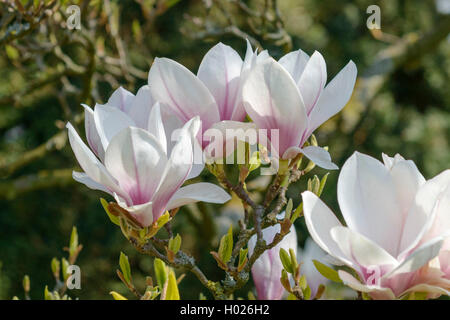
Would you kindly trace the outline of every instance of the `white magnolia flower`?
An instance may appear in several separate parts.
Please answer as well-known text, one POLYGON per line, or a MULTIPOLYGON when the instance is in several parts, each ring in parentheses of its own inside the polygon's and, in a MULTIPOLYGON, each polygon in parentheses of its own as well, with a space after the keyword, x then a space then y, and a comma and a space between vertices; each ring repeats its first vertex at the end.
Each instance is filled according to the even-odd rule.
POLYGON ((312 237, 319 246, 338 261, 352 268, 359 275, 359 280, 341 269, 339 275, 343 282, 357 291, 368 292, 373 299, 392 299, 401 297, 410 292, 425 292, 433 296, 444 294, 449 295, 450 280, 445 273, 449 263, 448 257, 450 226, 450 170, 446 170, 427 182, 411 160, 406 160, 399 156, 392 158, 383 155, 384 164, 369 156, 355 152, 346 162, 341 171, 338 182, 338 199, 342 214, 347 226, 343 226, 331 211, 317 196, 310 192, 303 192, 304 215, 307 227, 312 237), (445 268, 440 271, 440 264, 445 268))
POLYGON ((121 88, 116 91, 105 105, 96 105, 93 111, 85 105, 85 118, 86 134, 90 150, 84 143, 71 124, 67 124, 70 144, 80 165, 84 172, 73 172, 73 178, 91 188, 104 191, 114 196, 118 204, 127 211, 143 226, 148 226, 155 221, 166 211, 193 202, 200 201, 223 203, 230 199, 229 195, 222 189, 210 183, 197 183, 181 187, 186 180, 200 173, 201 168, 193 169, 193 149, 197 143, 195 138, 200 126, 200 120, 196 118, 191 119, 176 133, 177 141, 173 143, 170 139, 174 130, 170 116, 166 116, 166 120, 163 124, 159 102, 154 104, 147 85, 143 86, 136 96, 121 88))
POLYGON ((321 54, 317 51, 310 57, 300 49, 287 54, 278 61, 264 55, 254 64, 245 80, 242 91, 244 106, 247 113, 259 129, 266 129, 268 138, 279 156, 283 159, 291 159, 301 152, 318 165, 326 169, 337 169, 336 165, 331 162, 331 157, 325 149, 313 146, 303 147, 305 142, 318 127, 342 109, 350 99, 356 79, 357 71, 355 64, 350 61, 326 87, 327 80, 326 65, 321 54), (271 130, 278 130, 277 138, 273 139, 271 130))

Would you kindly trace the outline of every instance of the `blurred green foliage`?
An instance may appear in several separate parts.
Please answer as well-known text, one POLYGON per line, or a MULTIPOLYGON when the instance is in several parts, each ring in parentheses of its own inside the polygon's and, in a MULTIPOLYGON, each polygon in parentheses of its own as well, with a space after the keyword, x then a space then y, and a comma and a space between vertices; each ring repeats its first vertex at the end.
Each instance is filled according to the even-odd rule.
MULTIPOLYGON (((139 255, 110 221, 100 205, 100 194, 72 181, 71 171, 78 166, 68 144, 63 127, 67 120, 78 122, 78 132, 83 132, 81 103, 93 104, 106 101, 112 91, 120 85, 134 92, 145 83, 148 70, 154 57, 166 56, 177 60, 195 72, 205 52, 219 40, 230 45, 244 56, 246 36, 278 58, 288 51, 300 48, 309 54, 319 50, 327 61, 329 80, 351 59, 357 64, 359 77, 354 96, 345 109, 316 132, 319 144, 329 146, 333 158, 340 167, 355 149, 381 159, 381 151, 391 155, 397 153, 414 160, 427 179, 450 166, 450 92, 449 87, 450 65, 449 14, 437 10, 435 0, 358 0, 354 1, 280 0, 277 8, 265 6, 275 1, 255 0, 126 0, 106 1, 7 1, 0 4, 0 236, 0 299, 22 298, 22 277, 27 273, 31 279, 31 298, 42 299, 44 285, 54 286, 50 263, 52 257, 61 256, 73 225, 77 225, 80 241, 85 246, 77 262, 82 271, 82 290, 70 290, 69 295, 83 299, 111 299, 107 292, 114 291, 131 297, 116 275, 121 250, 129 257, 135 283, 144 283, 145 275, 153 275, 151 258, 139 255), (381 31, 372 32, 366 27, 367 7, 375 3, 381 7, 381 31), (77 4, 81 9, 81 30, 67 28, 67 6, 77 4), (381 78, 373 93, 365 95, 364 87, 381 78), (392 61, 386 73, 376 65, 376 61, 392 61)), ((208 204, 185 208, 178 213, 172 228, 183 237, 183 248, 192 252, 209 278, 217 281, 224 277, 208 252, 216 249, 220 238, 240 213, 239 205, 231 203, 223 210, 208 204)), ((180 285, 181 298, 198 298, 200 293, 208 294, 193 275, 188 274, 180 285)), ((335 212, 339 212, 336 197, 337 172, 331 172, 322 197, 335 212)), ((306 177, 289 189, 287 195, 298 205, 301 191, 306 188, 306 177)), ((308 235, 301 218, 296 223, 301 245, 308 235)), ((246 298, 250 283, 238 295, 246 298)), ((315 168, 311 174, 324 175, 325 171, 315 168)), ((212 177, 204 172, 202 179, 214 181, 212 177)))

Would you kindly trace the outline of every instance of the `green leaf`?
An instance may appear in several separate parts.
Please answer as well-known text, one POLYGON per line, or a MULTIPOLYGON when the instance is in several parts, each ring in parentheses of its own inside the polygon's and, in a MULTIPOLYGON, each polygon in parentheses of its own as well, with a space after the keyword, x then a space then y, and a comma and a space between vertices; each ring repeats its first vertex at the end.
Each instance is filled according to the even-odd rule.
POLYGON ((120 226, 120 224, 119 217, 112 215, 108 209, 108 204, 106 200, 102 198, 100 198, 101 203, 104 209, 108 216, 111 221, 112 222, 117 225, 120 226))
POLYGON ((320 273, 326 278, 333 281, 338 283, 342 283, 342 281, 339 276, 337 271, 316 260, 313 260, 314 265, 318 271, 320 273))
POLYGON ((174 271, 170 268, 168 279, 167 289, 166 293, 165 300, 180 300, 179 290, 178 289, 177 282, 174 271))
POLYGON ((259 158, 259 153, 258 151, 254 151, 252 155, 249 160, 249 172, 251 172, 255 170, 260 167, 261 163, 260 156, 259 158))
POLYGON ((281 248, 279 252, 280 259, 282 263, 285 270, 290 273, 293 274, 294 272, 293 265, 292 267, 290 255, 287 252, 287 251, 282 248, 281 248))
POLYGON ((113 296, 114 300, 129 300, 120 294, 114 291, 112 291, 109 293, 113 296))
POLYGON ((52 293, 48 290, 48 286, 45 286, 44 292, 44 296, 45 300, 54 300, 54 297, 52 293))
POLYGON ((238 265, 239 267, 243 265, 246 261, 247 258, 248 248, 245 249, 241 248, 239 254, 239 261, 238 265))
POLYGON ((169 241, 169 245, 168 246, 169 250, 170 250, 175 254, 178 252, 181 246, 181 242, 182 240, 180 235, 178 233, 175 238, 171 238, 169 241))
POLYGON ((291 217, 291 213, 293 208, 293 203, 292 199, 289 199, 289 200, 286 206, 285 212, 285 216, 286 218, 290 218, 291 217))
POLYGON ((162 291, 163 289, 165 284, 168 278, 167 269, 166 265, 163 261, 158 258, 155 258, 154 263, 154 271, 158 286, 162 291))
POLYGON ((314 175, 312 182, 312 190, 311 190, 314 194, 319 195, 318 192, 319 194, 320 185, 320 181, 317 175, 314 175))
POLYGON ((129 263, 128 257, 122 252, 120 253, 119 264, 122 271, 123 276, 127 283, 131 283, 131 269, 129 263))
POLYGON ((305 290, 304 288, 302 292, 303 292, 304 299, 306 300, 310 300, 311 296, 311 288, 308 286, 306 286, 305 290))
POLYGON ((294 251, 292 248, 289 248, 289 252, 291 263, 292 268, 293 272, 291 273, 295 273, 296 270, 298 265, 297 259, 294 251))
POLYGON ((318 192, 318 197, 319 195, 319 198, 322 193, 326 183, 329 173, 326 173, 322 178, 320 184, 320 186, 318 192))
POLYGON ((52 272, 55 278, 59 279, 60 269, 60 263, 58 259, 57 258, 53 258, 51 262, 51 266, 52 272))
POLYGON ((291 219, 291 223, 294 223, 297 218, 299 218, 301 213, 302 213, 303 209, 303 203, 299 203, 301 204, 299 205, 291 216, 290 221, 291 219))
POLYGON ((27 275, 25 275, 23 279, 23 288, 26 293, 28 293, 30 290, 30 277, 27 275))
POLYGON ((62 273, 64 281, 66 281, 69 275, 67 272, 68 266, 69 266, 69 262, 64 258, 62 258, 61 261, 62 269, 62 273))
POLYGON ((69 249, 69 253, 71 257, 74 253, 75 253, 78 248, 78 236, 77 229, 74 225, 73 227, 70 240, 69 249))
POLYGON ((218 253, 221 260, 225 263, 227 263, 230 259, 232 254, 233 244, 233 236, 232 227, 230 224, 227 234, 222 237, 220 241, 219 249, 218 253))

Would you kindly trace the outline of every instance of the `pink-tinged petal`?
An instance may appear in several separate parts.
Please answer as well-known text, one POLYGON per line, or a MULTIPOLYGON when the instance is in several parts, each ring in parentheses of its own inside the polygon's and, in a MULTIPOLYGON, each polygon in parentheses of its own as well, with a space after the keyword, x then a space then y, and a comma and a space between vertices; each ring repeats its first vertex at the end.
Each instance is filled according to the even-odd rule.
POLYGON ((317 103, 326 83, 327 78, 326 65, 325 61, 322 55, 318 52, 316 50, 308 61, 304 69, 298 82, 299 91, 302 96, 306 109, 308 115, 310 115, 312 110, 317 103))
POLYGON ((302 152, 306 157, 312 161, 318 166, 325 169, 330 170, 335 170, 339 169, 338 166, 331 161, 331 157, 328 151, 323 148, 316 146, 308 146, 304 148, 302 148, 302 152))
POLYGON ((347 103, 351 97, 356 80, 357 72, 356 66, 351 60, 325 88, 321 94, 319 99, 314 107, 308 117, 309 121, 309 125, 307 137, 322 124, 340 111, 347 103))
POLYGON ((157 101, 167 104, 180 119, 185 122, 198 115, 202 121, 203 129, 207 129, 214 123, 220 121, 218 106, 208 89, 192 72, 180 64, 172 60, 165 58, 155 58, 154 62, 150 70, 148 80, 152 95, 157 101))
MULTIPOLYGON (((154 206, 154 219, 158 219, 167 208, 166 208, 169 201, 175 193, 181 186, 187 178, 192 167, 193 158, 192 139, 189 134, 185 133, 186 134, 180 134, 180 137, 173 149, 168 162, 164 170, 162 180, 157 192, 153 198, 154 206)), ((190 124, 189 121, 185 126, 190 124)))
POLYGON ((337 190, 340 209, 349 228, 361 234, 375 242, 393 256, 397 257, 403 223, 402 217, 399 210, 395 185, 392 177, 386 167, 379 161, 369 156, 356 152, 344 163, 339 176, 337 190))
POLYGON ((134 121, 126 114, 120 110, 112 107, 108 105, 101 105, 97 104, 94 109, 94 119, 97 131, 100 137, 105 152, 111 140, 114 136, 125 128, 135 125, 134 121))
POLYGON ((425 184, 425 179, 419 171, 413 161, 409 160, 402 160, 404 161, 399 161, 393 164, 390 170, 390 172, 394 180, 396 188, 403 221, 405 221, 410 208, 414 204, 414 199, 421 185, 425 184))
POLYGON ((206 53, 200 65, 197 75, 200 80, 204 83, 214 97, 219 108, 220 120, 230 120, 232 116, 235 106, 240 83, 240 77, 243 61, 237 52, 230 47, 221 43, 218 43, 206 53))
POLYGON ((169 210, 180 207, 187 204, 191 203, 200 202, 198 201, 213 203, 224 203, 231 199, 228 193, 227 193, 221 188, 213 184, 209 183, 196 183, 188 185, 177 190, 172 197, 169 202, 166 209, 169 210))
POLYGON ((259 129, 268 129, 269 140, 271 137, 271 129, 278 129, 280 139, 278 152, 280 156, 290 147, 295 146, 299 146, 302 136, 308 125, 306 113, 302 98, 297 87, 292 78, 288 73, 279 63, 272 59, 268 59, 261 63, 256 65, 250 72, 243 86, 243 99, 245 108, 248 114, 259 129))
POLYGON ((369 293, 373 299, 389 300, 393 300, 396 298, 394 294, 391 289, 387 288, 383 288, 378 286, 367 285, 363 284, 346 271, 340 270, 338 272, 340 278, 343 282, 346 285, 357 291, 362 292, 369 293))
POLYGON ((431 294, 431 297, 427 297, 430 298, 435 299, 442 295, 450 296, 450 291, 438 286, 426 284, 424 282, 423 284, 419 284, 412 287, 407 290, 400 295, 404 296, 406 294, 413 292, 418 292, 422 293, 425 292, 431 294))
POLYGON ((128 113, 129 110, 135 97, 132 93, 125 89, 121 87, 117 88, 119 89, 116 89, 109 99, 107 103, 107 105, 120 109, 123 112, 128 113))
POLYGON ((450 170, 447 170, 427 181, 420 187, 414 200, 414 204, 410 210, 406 219, 401 240, 401 244, 400 248, 402 257, 419 244, 419 242, 428 240, 439 235, 448 228, 450 222, 446 213, 449 211, 444 206, 440 206, 440 200, 442 199, 443 203, 448 202, 445 191, 450 185, 450 170), (434 229, 434 225, 439 228, 434 229), (443 226, 442 230, 439 226, 443 226))
POLYGON ((91 149, 102 162, 104 159, 104 155, 105 151, 101 142, 101 139, 98 133, 95 123, 93 110, 89 106, 82 104, 85 110, 85 125, 86 137, 89 145, 91 149))
POLYGON ((331 236, 331 229, 337 226, 342 226, 342 225, 330 209, 313 193, 308 191, 302 193, 304 217, 305 217, 305 223, 312 238, 322 249, 333 257, 351 266, 353 265, 350 259, 346 258, 344 254, 331 236))
MULTIPOLYGON (((305 68, 310 58, 306 53, 299 49, 299 50, 291 52, 283 56, 279 61, 279 62, 289 73, 297 84, 299 83, 300 79, 305 68)), ((325 80, 326 82, 326 77, 325 80)))
POLYGON ((439 255, 439 252, 443 243, 443 238, 439 237, 432 240, 422 245, 416 249, 398 266, 390 272, 383 277, 388 278, 399 274, 412 272, 417 270, 434 258, 439 255))
POLYGON ((151 95, 150 88, 148 85, 143 85, 138 91, 135 97, 132 102, 128 112, 129 117, 134 121, 137 127, 144 129, 148 128, 148 121, 152 106, 156 103, 151 95))
POLYGON ((74 128, 69 122, 66 126, 68 130, 69 142, 74 153, 81 167, 84 171, 91 179, 97 183, 102 185, 106 188, 112 192, 119 194, 126 199, 129 200, 126 193, 120 188, 117 182, 106 169, 104 165, 99 161, 88 147, 83 142, 74 128))
POLYGON ((349 228, 341 226, 337 226, 330 229, 331 236, 348 259, 353 260, 358 265, 368 268, 375 266, 386 267, 391 266, 392 268, 398 266, 398 261, 385 250, 376 243, 355 231, 349 228))
POLYGON ((128 205, 119 198, 120 197, 115 196, 115 198, 117 202, 121 207, 129 212, 143 227, 147 227, 151 225, 156 219, 153 219, 153 204, 151 201, 137 205, 128 205))
POLYGON ((146 131, 142 129, 134 127, 130 127, 123 130, 112 139, 105 154, 105 165, 108 170, 118 181, 122 189, 126 191, 132 200, 130 204, 136 205, 145 203, 150 201, 158 186, 164 169, 168 161, 161 145, 155 138, 146 131))
POLYGON ((148 132, 153 135, 163 148, 165 154, 167 155, 167 141, 164 127, 161 116, 160 104, 157 102, 153 107, 150 113, 148 123, 148 132))
MULTIPOLYGON (((436 201, 435 209, 435 218, 433 223, 431 227, 427 232, 425 236, 421 241, 421 243, 426 241, 435 237, 446 236, 450 233, 450 178, 447 186, 443 191, 441 191, 439 196, 436 201)), ((446 239, 446 248, 450 248, 450 243, 446 239)), ((448 179, 450 176, 450 170, 445 170, 448 174, 448 179)))
POLYGON ((92 179, 85 173, 81 172, 73 171, 72 176, 74 180, 81 183, 85 185, 89 188, 95 190, 99 190, 108 193, 112 194, 110 190, 109 190, 103 185, 98 183, 92 179))

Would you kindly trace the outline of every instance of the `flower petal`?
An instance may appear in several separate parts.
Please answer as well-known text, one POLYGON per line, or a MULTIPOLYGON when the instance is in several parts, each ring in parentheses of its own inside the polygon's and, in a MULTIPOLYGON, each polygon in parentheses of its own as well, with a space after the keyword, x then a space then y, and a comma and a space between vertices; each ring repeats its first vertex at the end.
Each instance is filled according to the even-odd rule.
POLYGON ((204 130, 208 128, 214 123, 220 120, 218 107, 214 98, 211 94, 206 86, 189 70, 180 64, 172 60, 165 58, 155 58, 149 73, 149 83, 152 95, 157 101, 167 104, 179 118, 186 122, 195 116, 200 116, 204 130))
POLYGON ((157 189, 159 183, 164 169, 168 161, 161 145, 155 138, 146 131, 142 129, 134 127, 128 127, 115 136, 111 141, 105 155, 105 164, 107 169, 118 181, 123 190, 127 192, 133 201, 130 204, 136 205, 145 203, 151 200, 153 195, 157 189))
POLYGON ((446 170, 435 177, 427 181, 420 187, 414 200, 414 204, 409 212, 405 223, 400 246, 402 256, 414 248, 421 241, 423 242, 440 235, 448 229, 450 222, 447 214, 448 210, 445 206, 441 207, 441 203, 449 203, 447 192, 450 192, 450 170, 446 170))
POLYGON ((157 192, 153 198, 154 205, 153 209, 154 219, 158 219, 160 215, 164 212, 169 201, 175 193, 181 186, 187 178, 189 173, 191 170, 193 162, 192 138, 187 129, 191 125, 192 121, 190 121, 183 127, 185 134, 181 133, 178 141, 172 151, 168 162, 164 170, 162 179, 157 192))
POLYGON ((338 166, 331 161, 331 157, 328 151, 323 148, 316 146, 308 146, 304 148, 302 148, 301 152, 309 159, 315 163, 318 166, 325 169, 330 170, 335 170, 339 169, 338 166))
POLYGON ((153 107, 150 113, 148 123, 148 132, 153 135, 163 148, 165 154, 167 155, 167 141, 164 127, 161 116, 161 114, 160 105, 158 101, 153 107))
POLYGON ((222 43, 218 43, 206 53, 200 65, 197 75, 200 80, 204 83, 214 97, 219 108, 220 120, 230 120, 232 116, 235 106, 240 83, 240 77, 243 61, 237 52, 229 46, 225 45, 222 43))
POLYGON ((108 193, 112 194, 110 190, 109 190, 103 185, 98 183, 89 177, 86 173, 82 172, 72 171, 72 176, 74 180, 81 183, 85 185, 89 188, 95 190, 99 190, 108 193))
POLYGON ((390 300, 394 300, 396 298, 394 294, 390 288, 384 288, 377 286, 367 285, 363 284, 346 271, 340 270, 339 269, 338 273, 340 277, 344 284, 359 292, 371 293, 371 296, 376 299, 390 300))
POLYGON ((134 121, 137 127, 144 129, 148 128, 148 121, 150 113, 155 102, 151 94, 149 85, 143 85, 138 91, 135 97, 132 102, 128 112, 129 117, 134 121))
POLYGON ((131 106, 135 96, 130 92, 122 87, 118 87, 120 88, 116 89, 109 99, 107 103, 107 105, 117 108, 123 112, 127 114, 131 106))
POLYGON ((102 105, 96 104, 94 111, 94 121, 104 149, 106 151, 111 140, 115 135, 125 128, 135 125, 134 121, 125 113, 118 109, 107 105, 102 105))
POLYGON ((211 183, 196 183, 188 185, 177 190, 172 197, 169 202, 166 209, 169 210, 180 207, 187 204, 197 202, 199 201, 213 203, 225 203, 232 198, 221 188, 211 183))
POLYGON ((442 237, 438 237, 422 245, 418 248, 410 255, 398 266, 390 272, 383 277, 387 278, 403 273, 407 273, 412 272, 417 270, 434 258, 439 255, 439 252, 441 248, 443 241, 442 237))
POLYGON ((66 126, 68 130, 69 142, 76 157, 81 167, 84 171, 91 179, 97 183, 105 186, 109 191, 115 192, 119 194, 123 197, 128 200, 127 194, 120 188, 117 182, 106 169, 104 165, 99 161, 88 147, 83 142, 74 128, 69 122, 66 126))
POLYGON ((307 114, 309 115, 314 107, 317 103, 321 94, 326 83, 327 78, 326 65, 325 61, 322 55, 317 51, 315 51, 307 63, 298 82, 298 86, 304 102, 306 109, 307 114))
POLYGON ((98 133, 95 123, 93 110, 89 106, 82 104, 85 110, 85 125, 86 137, 89 145, 91 149, 96 155, 100 160, 104 161, 104 155, 105 151, 101 142, 101 139, 98 133))
POLYGON ((291 52, 285 55, 278 61, 289 73, 297 85, 299 82, 302 74, 310 57, 306 53, 299 49, 299 50, 291 52))
MULTIPOLYGON (((267 129, 270 138, 270 129, 278 129, 280 140, 278 149, 278 153, 282 156, 289 147, 295 146, 299 146, 303 132, 307 129, 307 117, 303 101, 297 87, 292 78, 284 68, 279 63, 272 59, 268 59, 261 63, 256 65, 250 72, 243 86, 243 99, 245 108, 248 114, 256 125, 261 129, 267 129)), ((272 144, 277 143, 272 140, 272 144)))
POLYGON ((341 226, 337 226, 332 228, 330 232, 332 237, 338 245, 341 250, 346 256, 348 259, 353 260, 356 264, 364 267, 381 266, 387 266, 391 265, 394 267, 398 265, 398 261, 380 246, 374 242, 355 231, 349 228, 341 226))
POLYGON ((313 193, 309 191, 302 192, 304 218, 305 216, 305 222, 312 239, 325 251, 333 257, 349 265, 354 265, 350 260, 346 258, 340 248, 332 238, 330 233, 331 229, 337 226, 342 226, 342 225, 330 209, 313 193))
POLYGON ((325 88, 321 94, 319 99, 314 107, 308 117, 309 121, 309 125, 307 137, 322 124, 341 110, 346 105, 350 98, 356 81, 357 70, 355 65, 351 60, 325 88))
POLYGON ((397 257, 400 240, 403 223, 401 213, 398 206, 395 185, 392 177, 386 167, 379 161, 369 156, 356 152, 344 163, 339 176, 337 189, 339 205, 345 220, 349 228, 361 234, 375 242, 393 256, 397 257))

